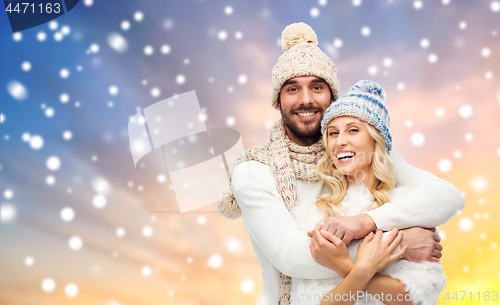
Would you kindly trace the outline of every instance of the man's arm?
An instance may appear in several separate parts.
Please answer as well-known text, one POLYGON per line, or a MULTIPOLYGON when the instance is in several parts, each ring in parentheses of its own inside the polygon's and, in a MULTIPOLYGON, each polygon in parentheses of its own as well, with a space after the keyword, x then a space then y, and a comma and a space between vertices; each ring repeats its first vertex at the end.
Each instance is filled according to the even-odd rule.
POLYGON ((243 218, 249 234, 273 265, 281 272, 292 277, 314 279, 320 279, 338 276, 333 270, 315 261, 309 249, 310 240, 304 232, 300 231, 278 192, 276 182, 269 167, 255 161, 249 161, 238 165, 233 172, 231 187, 241 209, 243 218))
POLYGON ((396 186, 405 186, 413 189, 404 200, 388 202, 379 208, 366 212, 373 220, 378 229, 389 230, 394 226, 400 229, 412 227, 416 226, 426 228, 433 228, 443 224, 464 207, 465 203, 460 191, 450 183, 427 172, 409 165, 397 152, 391 151, 391 158, 396 170, 396 186))

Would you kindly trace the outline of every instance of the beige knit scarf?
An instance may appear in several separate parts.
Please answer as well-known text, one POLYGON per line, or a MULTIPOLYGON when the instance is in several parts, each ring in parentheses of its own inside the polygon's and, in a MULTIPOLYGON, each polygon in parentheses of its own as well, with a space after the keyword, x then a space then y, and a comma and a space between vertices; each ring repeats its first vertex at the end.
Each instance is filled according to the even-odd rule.
MULTIPOLYGON (((286 133, 282 119, 280 119, 269 132, 267 144, 250 149, 240 154, 234 162, 231 169, 230 178, 231 183, 232 174, 237 165, 243 162, 254 160, 271 167, 273 175, 277 182, 277 188, 288 210, 292 212, 297 203, 296 178, 308 180, 318 180, 316 168, 316 164, 325 152, 324 147, 321 140, 310 146, 301 146, 291 141, 286 133)), ((241 215, 241 210, 230 188, 226 188, 220 193, 217 205, 220 214, 230 219, 238 219, 241 215)), ((291 277, 280 273, 280 288, 279 305, 290 305, 291 277)))

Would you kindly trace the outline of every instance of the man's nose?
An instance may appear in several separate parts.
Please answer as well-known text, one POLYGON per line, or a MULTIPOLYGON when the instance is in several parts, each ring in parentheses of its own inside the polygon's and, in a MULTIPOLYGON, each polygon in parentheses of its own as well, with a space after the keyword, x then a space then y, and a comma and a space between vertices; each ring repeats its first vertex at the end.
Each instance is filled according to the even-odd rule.
POLYGON ((313 99, 312 92, 308 89, 310 88, 306 88, 302 90, 302 93, 300 99, 300 103, 303 104, 308 105, 313 103, 313 99))

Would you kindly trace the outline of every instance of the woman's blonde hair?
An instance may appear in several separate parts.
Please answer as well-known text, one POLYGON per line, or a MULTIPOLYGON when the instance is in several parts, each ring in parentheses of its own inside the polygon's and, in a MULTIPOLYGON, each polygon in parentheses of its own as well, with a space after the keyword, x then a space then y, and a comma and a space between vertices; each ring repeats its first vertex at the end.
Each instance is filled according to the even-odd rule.
MULTIPOLYGON (((375 178, 372 185, 368 188, 375 199, 377 206, 381 206, 390 201, 389 192, 395 187, 394 167, 389 158, 383 136, 370 124, 363 122, 364 126, 375 141, 375 149, 372 161, 370 165, 375 178)), ((341 203, 345 196, 347 189, 347 180, 345 176, 338 171, 333 163, 328 150, 318 162, 317 167, 318 176, 331 188, 332 192, 328 195, 317 197, 316 205, 320 210, 324 214, 325 218, 345 215, 345 210, 341 203)), ((326 130, 322 137, 322 139, 325 149, 328 144, 328 133, 326 130)))

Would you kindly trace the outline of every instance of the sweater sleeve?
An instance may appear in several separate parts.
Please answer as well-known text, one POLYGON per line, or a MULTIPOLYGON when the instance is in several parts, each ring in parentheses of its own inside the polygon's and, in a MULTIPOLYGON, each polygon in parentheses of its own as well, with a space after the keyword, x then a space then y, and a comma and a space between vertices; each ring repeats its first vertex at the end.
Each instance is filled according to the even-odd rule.
POLYGON ((277 189, 277 184, 272 174, 270 167, 255 161, 249 161, 240 164, 234 169, 231 186, 234 195, 241 209, 243 218, 249 234, 272 264, 282 273, 295 278, 320 279, 329 278, 338 276, 336 272, 314 260, 309 248, 311 239, 303 232, 299 230, 292 216, 286 207, 277 189))
POLYGON ((464 200, 459 190, 450 183, 427 172, 409 165, 397 152, 391 151, 391 159, 394 164, 396 172, 396 186, 403 186, 408 187, 412 190, 403 200, 391 201, 376 209, 366 212, 374 221, 378 229, 389 230, 394 226, 401 229, 417 226, 427 228, 432 228, 443 224, 464 207, 464 200))

